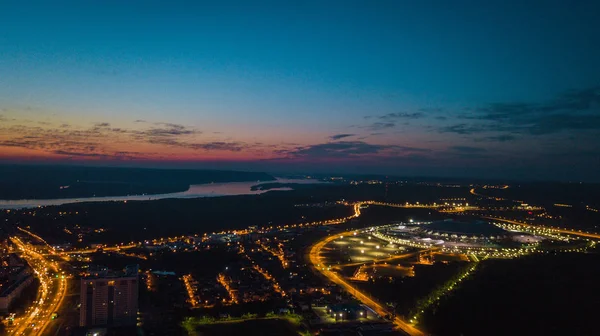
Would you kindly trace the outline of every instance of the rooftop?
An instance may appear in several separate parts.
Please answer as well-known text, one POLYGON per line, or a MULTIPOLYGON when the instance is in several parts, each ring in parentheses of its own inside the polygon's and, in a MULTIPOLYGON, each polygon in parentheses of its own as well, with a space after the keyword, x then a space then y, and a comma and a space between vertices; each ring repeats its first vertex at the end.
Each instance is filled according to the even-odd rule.
POLYGON ((427 225, 424 229, 427 231, 431 231, 443 233, 462 235, 503 235, 507 233, 506 231, 485 221, 478 220, 466 222, 453 220, 445 220, 443 221, 437 221, 427 225))

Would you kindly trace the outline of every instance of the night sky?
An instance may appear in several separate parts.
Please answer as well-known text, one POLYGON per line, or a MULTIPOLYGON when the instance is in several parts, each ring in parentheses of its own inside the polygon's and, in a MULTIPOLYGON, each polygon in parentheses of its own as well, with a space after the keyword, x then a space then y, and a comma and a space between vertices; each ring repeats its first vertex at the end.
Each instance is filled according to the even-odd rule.
POLYGON ((0 161, 7 162, 64 163, 160 167, 213 168, 283 172, 376 173, 380 174, 600 181, 600 1, 351 1, 195 1, 50 1, 36 2, 0 1, 0 161))

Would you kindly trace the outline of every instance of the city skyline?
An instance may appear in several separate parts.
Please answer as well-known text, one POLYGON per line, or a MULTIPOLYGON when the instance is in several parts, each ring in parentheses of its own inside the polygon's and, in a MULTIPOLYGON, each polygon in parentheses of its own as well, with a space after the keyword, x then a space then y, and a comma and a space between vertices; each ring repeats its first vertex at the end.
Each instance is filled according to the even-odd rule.
POLYGON ((61 163, 276 171, 491 177, 599 181, 595 173, 600 167, 600 69, 598 65, 600 28, 595 19, 598 3, 535 3, 473 2, 416 4, 407 2, 308 2, 297 3, 259 2, 250 5, 244 2, 183 4, 131 3, 73 4, 63 8, 41 2, 35 6, 2 5, 0 40, 4 52, 0 57, 0 161, 5 162, 61 163))

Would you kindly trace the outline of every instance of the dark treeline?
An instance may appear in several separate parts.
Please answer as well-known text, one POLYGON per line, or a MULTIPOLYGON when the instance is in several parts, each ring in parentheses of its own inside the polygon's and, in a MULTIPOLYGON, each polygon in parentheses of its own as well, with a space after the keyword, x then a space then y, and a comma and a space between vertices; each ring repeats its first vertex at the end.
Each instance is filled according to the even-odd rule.
POLYGON ((422 186, 389 186, 388 190, 382 185, 346 185, 329 184, 325 185, 307 185, 292 191, 272 191, 259 195, 234 196, 187 199, 169 199, 146 201, 79 203, 0 213, 0 220, 8 219, 8 222, 22 226, 29 226, 45 237, 58 243, 72 238, 62 228, 72 229, 76 225, 93 228, 105 228, 106 232, 89 236, 86 243, 99 242, 119 242, 185 234, 209 232, 231 229, 242 229, 254 225, 261 227, 272 225, 299 223, 343 217, 352 213, 352 209, 346 206, 330 204, 341 199, 351 200, 384 200, 398 202, 420 200, 424 202, 436 200, 441 197, 456 197, 469 191, 462 188, 446 188, 422 186), (322 206, 298 206, 296 205, 324 204, 322 206), (60 215, 61 211, 70 215, 60 215))
POLYGON ((478 189, 482 194, 501 197, 509 199, 522 200, 527 203, 546 206, 549 207, 556 203, 563 203, 581 207, 587 205, 600 206, 600 184, 588 183, 524 183, 513 185, 507 189, 478 189))
POLYGON ((105 232, 88 234, 85 243, 138 241, 143 239, 226 230, 233 229, 243 229, 254 225, 262 227, 272 225, 298 223, 349 216, 352 211, 351 207, 340 205, 332 205, 325 207, 294 207, 297 202, 295 197, 286 197, 288 192, 271 192, 264 195, 233 196, 190 199, 168 199, 152 201, 82 203, 28 210, 5 212, 0 212, 0 217, 7 218, 8 222, 24 227, 30 226, 34 231, 55 242, 72 240, 73 236, 66 233, 62 228, 73 229, 76 225, 95 229, 104 228, 105 232), (59 215, 66 212, 70 215, 59 215))

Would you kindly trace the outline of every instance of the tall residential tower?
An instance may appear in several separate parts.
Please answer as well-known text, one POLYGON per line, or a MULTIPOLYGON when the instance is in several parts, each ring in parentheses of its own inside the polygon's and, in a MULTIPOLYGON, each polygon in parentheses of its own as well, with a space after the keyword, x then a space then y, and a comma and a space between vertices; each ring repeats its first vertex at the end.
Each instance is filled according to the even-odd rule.
POLYGON ((110 271, 106 268, 100 268, 92 269, 86 276, 81 279, 81 296, 80 326, 122 326, 135 325, 138 306, 138 265, 128 266, 122 271, 118 272, 110 271))

